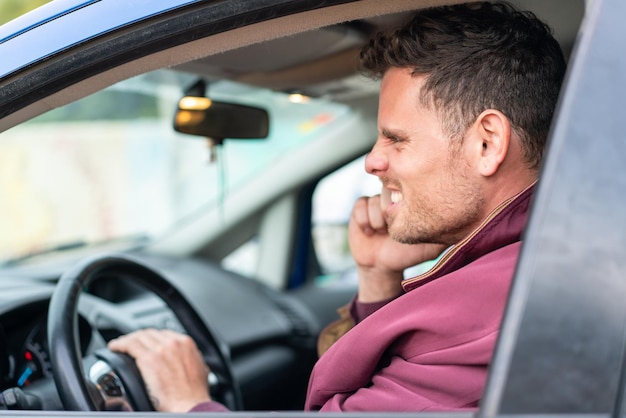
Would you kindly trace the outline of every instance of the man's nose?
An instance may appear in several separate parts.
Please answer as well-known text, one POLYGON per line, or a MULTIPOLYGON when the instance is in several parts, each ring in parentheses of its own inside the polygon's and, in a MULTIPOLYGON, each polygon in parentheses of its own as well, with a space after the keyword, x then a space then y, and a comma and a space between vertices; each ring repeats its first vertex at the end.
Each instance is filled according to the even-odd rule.
POLYGON ((376 143, 368 154, 365 159, 365 168, 366 172, 370 174, 379 176, 388 169, 388 160, 386 155, 379 144, 379 140, 376 143))

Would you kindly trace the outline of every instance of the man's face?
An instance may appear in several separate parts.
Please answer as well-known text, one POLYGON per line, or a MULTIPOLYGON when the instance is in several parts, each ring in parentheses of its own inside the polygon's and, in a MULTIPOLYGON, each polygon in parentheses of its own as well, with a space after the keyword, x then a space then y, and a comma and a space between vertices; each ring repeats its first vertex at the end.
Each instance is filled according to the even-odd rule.
POLYGON ((407 243, 432 242, 447 244, 454 244, 476 227, 483 217, 484 199, 480 186, 479 177, 472 168, 466 147, 457 140, 451 139, 442 132, 440 122, 435 112, 422 106, 419 101, 420 90, 425 78, 421 76, 412 76, 409 69, 392 68, 386 72, 382 80, 379 104, 378 124, 379 134, 376 144, 366 159, 366 171, 379 177, 383 184, 383 198, 387 193, 391 200, 385 211, 389 233, 396 240, 407 243))

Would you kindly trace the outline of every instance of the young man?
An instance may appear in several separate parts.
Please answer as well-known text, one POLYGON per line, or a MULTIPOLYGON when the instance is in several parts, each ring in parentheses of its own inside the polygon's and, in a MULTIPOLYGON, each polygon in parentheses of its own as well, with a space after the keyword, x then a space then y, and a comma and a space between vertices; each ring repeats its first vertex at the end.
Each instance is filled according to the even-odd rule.
MULTIPOLYGON (((364 73, 381 78, 377 141, 366 160, 366 171, 379 177, 384 188, 379 196, 359 199, 355 205, 349 227, 350 248, 358 266, 359 292, 343 319, 327 328, 320 339, 323 352, 311 376, 305 409, 327 411, 394 411, 455 410, 476 408, 481 397, 521 243, 528 207, 565 69, 563 54, 547 27, 530 14, 518 12, 506 4, 483 3, 425 9, 393 33, 376 35, 360 54, 364 73), (428 273, 403 281, 404 269, 445 252, 440 261, 428 273)), ((160 411, 219 411, 225 408, 207 397, 206 368, 191 339, 168 331, 144 330, 110 342, 110 349, 127 352, 135 358, 153 398, 158 399, 160 411), (158 357, 175 346, 178 355, 158 357)))

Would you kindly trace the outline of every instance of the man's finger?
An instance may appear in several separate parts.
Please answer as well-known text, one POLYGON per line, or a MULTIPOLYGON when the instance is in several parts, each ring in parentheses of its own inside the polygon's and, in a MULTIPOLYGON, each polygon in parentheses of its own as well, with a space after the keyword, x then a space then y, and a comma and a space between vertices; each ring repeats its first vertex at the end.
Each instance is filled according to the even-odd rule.
POLYGON ((386 233, 387 229, 387 225, 384 217, 384 213, 381 207, 381 196, 379 195, 369 197, 368 202, 368 216, 370 225, 372 229, 378 232, 382 232, 386 233))
POLYGON ((352 213, 352 221, 364 234, 368 235, 372 235, 374 232, 370 224, 368 210, 368 197, 361 197, 355 202, 352 213))

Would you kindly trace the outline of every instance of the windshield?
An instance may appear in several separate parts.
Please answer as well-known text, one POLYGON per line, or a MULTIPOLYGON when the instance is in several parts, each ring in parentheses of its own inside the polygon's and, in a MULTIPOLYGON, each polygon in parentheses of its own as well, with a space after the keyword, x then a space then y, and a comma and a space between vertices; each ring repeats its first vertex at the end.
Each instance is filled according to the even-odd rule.
POLYGON ((211 98, 266 108, 270 115, 270 133, 267 139, 238 141, 226 140, 214 162, 206 139, 177 133, 171 128, 177 104, 186 89, 197 81, 196 76, 161 70, 124 81, 81 100, 51 111, 0 134, 0 231, 0 263, 57 248, 66 248, 130 238, 151 238, 163 233, 178 222, 226 199, 229 192, 239 187, 267 167, 286 150, 304 145, 322 134, 325 129, 348 112, 347 107, 318 100, 293 100, 290 95, 224 81, 209 82, 208 94, 211 98))

